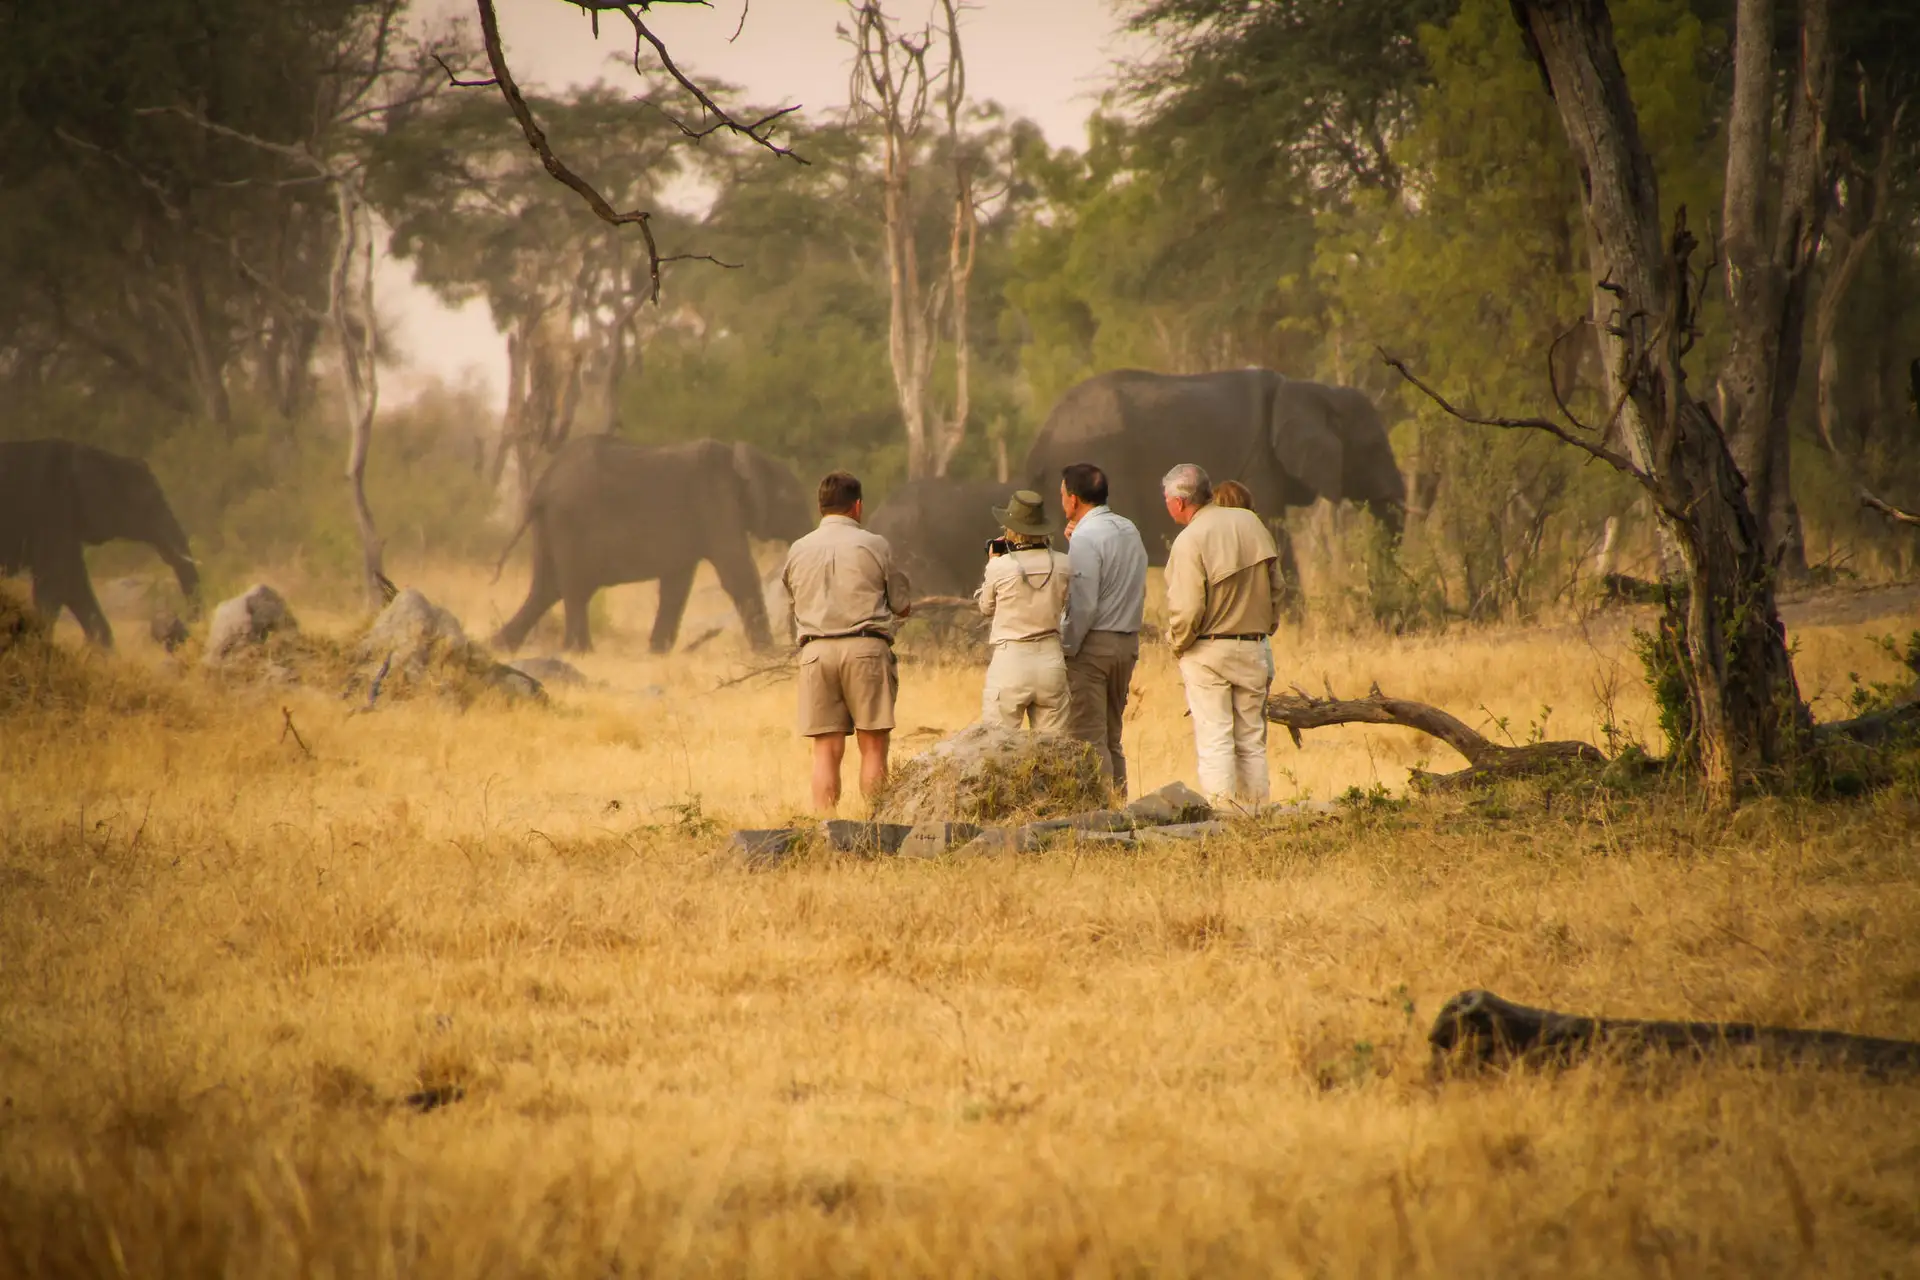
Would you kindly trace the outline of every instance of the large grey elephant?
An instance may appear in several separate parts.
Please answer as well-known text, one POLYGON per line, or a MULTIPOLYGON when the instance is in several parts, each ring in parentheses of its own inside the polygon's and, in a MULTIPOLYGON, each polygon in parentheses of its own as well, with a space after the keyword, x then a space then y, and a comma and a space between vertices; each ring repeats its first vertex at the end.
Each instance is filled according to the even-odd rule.
POLYGON ((566 649, 589 651, 588 604, 601 587, 657 579, 660 585, 659 606, 649 645, 656 654, 672 649, 699 561, 711 562, 736 607, 755 648, 769 648, 772 639, 748 537, 790 542, 812 528, 813 507, 803 486, 786 467, 751 446, 707 439, 671 446, 645 446, 606 435, 577 438, 560 449, 534 486, 522 520, 501 558, 501 566, 523 533, 532 531, 532 580, 525 602, 494 636, 495 645, 513 651, 555 603, 564 605, 566 649))
POLYGON ((1111 371, 1078 383, 1061 397, 1037 435, 1021 471, 1028 484, 1049 496, 1057 493, 1061 468, 1076 462, 1094 462, 1109 474, 1111 506, 1138 525, 1152 563, 1162 564, 1177 528, 1165 511, 1159 481, 1176 463, 1195 462, 1217 480, 1234 478, 1249 486, 1264 513, 1278 517, 1281 506, 1306 506, 1321 497, 1364 505, 1397 534, 1404 525, 1407 492, 1382 420, 1370 399, 1355 389, 1289 379, 1271 370, 1252 368, 1193 375, 1168 375, 1136 370, 1111 371))
POLYGON ((123 538, 151 545, 173 571, 191 607, 198 607, 199 575, 187 538, 151 470, 143 461, 72 441, 40 439, 0 443, 0 575, 25 570, 32 575, 34 606, 51 621, 64 609, 71 609, 88 639, 106 648, 113 644, 112 631, 95 595, 84 557, 84 547, 123 538))
MULTIPOLYGON (((990 509, 1006 504, 1009 494, 1020 486, 1010 483, 933 478, 910 481, 892 490, 865 520, 866 527, 887 539, 916 596, 966 596, 979 586, 986 562, 985 543, 1001 531, 990 509)), ((1042 491, 1049 499, 1049 510, 1058 513, 1053 498, 1058 486, 1057 474, 1053 491, 1042 491)))

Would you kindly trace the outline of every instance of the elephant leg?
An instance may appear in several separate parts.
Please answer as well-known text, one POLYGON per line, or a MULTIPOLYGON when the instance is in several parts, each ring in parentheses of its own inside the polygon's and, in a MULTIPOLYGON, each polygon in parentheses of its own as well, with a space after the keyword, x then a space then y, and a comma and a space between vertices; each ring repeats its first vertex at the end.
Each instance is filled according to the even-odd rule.
POLYGON ((673 648, 690 593, 697 562, 663 573, 659 579, 659 604, 649 643, 650 651, 657 654, 669 652, 673 648))
MULTIPOLYGON (((60 602, 72 610, 87 639, 103 648, 113 648, 113 632, 94 593, 81 548, 76 542, 71 555, 61 554, 45 576, 50 584, 49 596, 57 601, 48 613, 49 620, 57 618, 60 602)), ((40 584, 42 575, 35 572, 36 602, 40 599, 40 584)))
POLYGON ((587 586, 578 588, 570 587, 563 589, 564 630, 563 649, 570 652, 581 653, 591 652, 592 646, 590 632, 589 613, 591 602, 597 588, 587 586))
POLYGON ((493 645, 510 653, 518 649, 530 631, 561 598, 554 574, 542 564, 537 563, 528 596, 519 609, 499 630, 493 638, 493 645))
POLYGON ((1285 597, 1279 603, 1284 619, 1298 626, 1304 619, 1304 594, 1292 536, 1284 520, 1277 520, 1271 526, 1275 540, 1282 575, 1285 586, 1285 597))
POLYGON ((770 650, 772 643, 764 597, 749 551, 743 547, 738 555, 726 554, 712 560, 721 584, 734 603, 743 623, 751 645, 757 651, 770 650))

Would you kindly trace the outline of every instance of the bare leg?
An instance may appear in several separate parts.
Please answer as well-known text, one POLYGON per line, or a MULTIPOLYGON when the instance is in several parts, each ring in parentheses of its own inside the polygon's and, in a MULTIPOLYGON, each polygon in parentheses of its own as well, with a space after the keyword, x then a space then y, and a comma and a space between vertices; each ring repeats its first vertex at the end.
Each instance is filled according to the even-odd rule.
POLYGON ((690 593, 697 562, 682 568, 663 573, 659 579, 659 600, 656 619, 650 638, 650 650, 656 654, 669 652, 673 647, 690 593))
MULTIPOLYGON (((812 794, 815 811, 829 815, 835 812, 841 795, 841 769, 845 746, 845 737, 837 732, 812 737, 813 751, 812 794)), ((868 735, 862 734, 863 759, 868 735)), ((884 748, 883 744, 883 769, 884 773, 884 748)))
MULTIPOLYGON (((861 788, 863 797, 870 802, 875 799, 887 776, 890 730, 855 731, 861 758, 861 788)), ((836 762, 835 784, 838 789, 838 767, 836 762)))

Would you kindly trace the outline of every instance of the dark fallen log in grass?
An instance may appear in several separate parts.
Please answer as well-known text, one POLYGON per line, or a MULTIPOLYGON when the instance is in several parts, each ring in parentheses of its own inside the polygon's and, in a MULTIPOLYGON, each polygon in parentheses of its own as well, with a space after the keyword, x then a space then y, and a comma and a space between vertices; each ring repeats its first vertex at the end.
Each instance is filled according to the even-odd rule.
POLYGON ((1444 774, 1410 771, 1415 786, 1444 788, 1475 785, 1506 778, 1520 777, 1570 763, 1605 764, 1608 758, 1591 744, 1580 741, 1553 741, 1511 746, 1494 743, 1451 714, 1428 704, 1386 696, 1375 684, 1365 699, 1315 698, 1297 687, 1268 699, 1266 718, 1287 728, 1296 747, 1301 746, 1301 730, 1351 723, 1389 724, 1410 728, 1437 738, 1458 752, 1468 762, 1467 770, 1444 774))
POLYGON ((1661 1052, 1699 1057, 1723 1057, 1765 1066, 1803 1065, 1850 1068, 1883 1077, 1920 1074, 1920 1042, 1743 1023, 1690 1022, 1592 1018, 1519 1005, 1484 990, 1469 990, 1452 997, 1442 1008, 1429 1034, 1435 1070, 1444 1072, 1489 1065, 1520 1063, 1564 1064, 1595 1053, 1632 1057, 1661 1052))

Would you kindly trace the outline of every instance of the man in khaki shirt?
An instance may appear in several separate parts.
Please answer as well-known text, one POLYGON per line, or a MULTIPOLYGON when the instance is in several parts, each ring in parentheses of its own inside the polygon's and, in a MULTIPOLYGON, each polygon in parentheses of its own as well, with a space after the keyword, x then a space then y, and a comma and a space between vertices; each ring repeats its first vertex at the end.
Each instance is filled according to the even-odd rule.
POLYGON ((796 642, 801 646, 799 672, 799 731, 813 741, 812 795, 816 810, 830 814, 838 807, 846 735, 855 734, 861 754, 861 793, 871 800, 884 781, 897 692, 897 668, 891 648, 896 619, 905 619, 911 610, 908 578, 895 564, 887 539, 862 528, 863 502, 860 480, 845 472, 833 472, 820 481, 818 503, 822 518, 817 529, 791 544, 780 578, 791 603, 796 642))
POLYGON ((1169 616, 1168 637, 1181 669, 1194 730, 1201 788, 1214 803, 1251 810, 1269 798, 1265 703, 1271 678, 1263 642, 1276 629, 1283 582, 1276 546, 1269 530, 1253 511, 1213 505, 1210 479, 1200 467, 1184 463, 1168 473, 1162 484, 1167 511, 1183 529, 1171 546, 1165 572, 1169 616))

